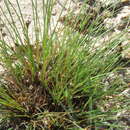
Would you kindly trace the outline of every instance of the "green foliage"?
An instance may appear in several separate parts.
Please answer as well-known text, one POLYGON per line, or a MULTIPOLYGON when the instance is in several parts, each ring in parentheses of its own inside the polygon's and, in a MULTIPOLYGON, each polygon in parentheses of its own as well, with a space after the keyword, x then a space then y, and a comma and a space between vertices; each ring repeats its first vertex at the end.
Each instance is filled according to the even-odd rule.
MULTIPOLYGON (((47 3, 43 0, 43 16, 42 27, 39 21, 37 2, 32 0, 32 7, 35 36, 35 42, 31 45, 31 39, 29 38, 27 25, 22 14, 18 0, 16 0, 19 11, 17 13, 10 0, 5 1, 5 5, 11 18, 7 18, 2 9, 1 11, 8 22, 7 29, 11 35, 14 46, 11 46, 4 38, 0 42, 0 58, 1 64, 7 73, 1 76, 0 89, 0 102, 1 106, 0 110, 2 114, 2 119, 7 125, 6 129, 10 128, 26 129, 32 130, 33 129, 82 129, 86 127, 92 127, 97 128, 103 124, 110 116, 118 111, 116 110, 110 110, 107 112, 102 112, 98 106, 98 102, 102 102, 106 96, 117 94, 122 84, 120 80, 115 79, 110 88, 109 87, 105 90, 106 86, 103 80, 110 74, 115 71, 120 58, 120 54, 116 52, 116 49, 120 43, 122 34, 116 37, 109 39, 102 47, 94 48, 94 47, 101 35, 94 39, 89 35, 82 35, 78 32, 73 31, 70 27, 64 27, 62 36, 56 33, 55 30, 50 33, 50 26, 51 14, 54 3, 52 0, 48 0, 47 3), (10 10, 13 9, 17 16, 23 30, 24 40, 22 39, 17 26, 15 25, 13 17, 10 10)), ((91 28, 92 32, 94 32, 95 28, 91 28)))

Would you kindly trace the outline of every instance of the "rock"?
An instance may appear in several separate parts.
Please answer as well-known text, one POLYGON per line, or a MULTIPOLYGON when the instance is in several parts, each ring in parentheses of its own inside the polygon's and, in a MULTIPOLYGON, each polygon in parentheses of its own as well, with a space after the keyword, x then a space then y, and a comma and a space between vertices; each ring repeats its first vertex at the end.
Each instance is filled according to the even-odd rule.
POLYGON ((120 2, 120 0, 96 0, 97 2, 101 2, 102 5, 107 7, 108 6, 114 4, 114 5, 120 2))

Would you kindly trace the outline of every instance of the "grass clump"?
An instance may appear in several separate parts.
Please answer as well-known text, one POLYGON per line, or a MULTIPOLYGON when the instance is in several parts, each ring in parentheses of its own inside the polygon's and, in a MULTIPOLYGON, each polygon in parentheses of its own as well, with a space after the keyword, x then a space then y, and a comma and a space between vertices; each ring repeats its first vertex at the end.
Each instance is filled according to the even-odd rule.
MULTIPOLYGON (((60 36, 54 31, 50 32, 51 16, 52 9, 55 1, 49 0, 46 2, 43 0, 43 21, 40 22, 37 8, 37 1, 31 0, 32 6, 33 17, 35 37, 35 42, 31 44, 32 38, 31 40, 28 34, 28 27, 22 14, 18 0, 16 1, 19 11, 16 11, 10 0, 4 2, 11 18, 6 17, 1 7, 2 14, 8 22, 7 30, 8 30, 13 42, 13 46, 3 38, 0 42, 0 62, 6 72, 2 75, 1 73, 0 88, 0 97, 1 125, 1 129, 6 129, 10 128, 15 129, 71 129, 95 128, 94 129, 104 126, 104 122, 111 118, 111 115, 117 112, 117 109, 107 111, 103 113, 97 103, 100 102, 107 96, 119 93, 122 88, 119 86, 123 84, 117 79, 115 79, 110 88, 105 86, 104 80, 107 76, 115 71, 121 55, 115 51, 121 41, 119 36, 112 38, 101 48, 93 49, 96 42, 101 36, 94 39, 88 35, 82 35, 79 33, 68 27, 64 27, 62 36, 60 36), (13 9, 22 27, 24 39, 21 39, 21 35, 15 23, 10 9, 13 9)), ((110 129, 110 124, 105 125, 110 129)), ((115 125, 111 127, 117 127, 115 125)), ((2 20, 3 24, 4 20, 2 20)))

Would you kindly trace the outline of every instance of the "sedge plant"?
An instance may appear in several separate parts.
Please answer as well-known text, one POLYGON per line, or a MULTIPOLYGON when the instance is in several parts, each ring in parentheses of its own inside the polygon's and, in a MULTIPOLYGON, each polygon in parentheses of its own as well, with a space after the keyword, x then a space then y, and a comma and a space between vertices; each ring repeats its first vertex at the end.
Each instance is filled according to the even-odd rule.
MULTIPOLYGON (((0 115, 1 121, 0 125, 1 129, 28 129, 32 130, 35 129, 39 130, 44 129, 54 129, 77 130, 86 128, 99 129, 99 127, 104 126, 108 128, 118 128, 117 124, 103 124, 108 120, 113 119, 113 115, 116 114, 119 109, 114 106, 114 108, 104 112, 100 109, 99 104, 103 101, 106 96, 117 94, 123 89, 123 85, 119 78, 115 78, 110 87, 106 87, 104 79, 108 77, 111 73, 115 73, 118 65, 120 62, 120 54, 115 51, 118 46, 122 41, 121 37, 123 34, 111 38, 105 42, 102 47, 94 48, 94 46, 104 34, 99 34, 95 40, 92 36, 86 33, 84 35, 67 26, 63 27, 62 34, 61 36, 55 31, 58 23, 54 29, 50 31, 52 10, 56 1, 50 0, 46 1, 42 1, 43 6, 42 10, 43 17, 41 22, 39 17, 37 1, 31 0, 32 8, 35 41, 32 44, 32 40, 29 36, 28 27, 24 17, 18 0, 16 0, 18 10, 16 10, 10 0, 5 0, 4 3, 9 15, 8 18, 1 7, 0 9, 1 13, 8 23, 6 26, 12 40, 11 44, 2 37, 0 41, 0 63, 4 70, 4 74, 0 74, 0 115), (22 35, 15 23, 11 10, 13 10, 19 21, 22 29, 22 35), (23 34, 23 40, 21 37, 23 34)), ((89 29, 91 34, 95 32, 94 25, 90 23, 89 29)), ((1 21, 4 25, 4 21, 2 18, 1 21)), ((96 23, 96 19, 92 22, 96 23)), ((82 22, 79 24, 84 25, 82 22)), ((98 23, 96 27, 98 29, 98 23)))

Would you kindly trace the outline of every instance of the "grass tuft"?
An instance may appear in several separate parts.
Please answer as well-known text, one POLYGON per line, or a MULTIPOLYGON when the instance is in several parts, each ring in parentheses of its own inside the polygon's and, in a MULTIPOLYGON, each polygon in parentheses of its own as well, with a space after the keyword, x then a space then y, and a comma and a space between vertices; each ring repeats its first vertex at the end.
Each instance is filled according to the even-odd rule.
MULTIPOLYGON (((8 18, 0 6, 1 13, 8 23, 7 29, 12 39, 12 43, 10 43, 3 38, 0 41, 0 63, 6 72, 1 76, 0 85, 0 108, 2 121, 0 125, 1 129, 67 129, 75 129, 92 128, 97 129, 103 126, 109 128, 116 128, 117 124, 105 124, 108 120, 112 120, 114 115, 121 109, 117 108, 113 108, 105 112, 101 110, 101 105, 107 96, 118 94, 123 89, 123 84, 121 80, 117 78, 114 78, 113 82, 107 87, 104 81, 110 74, 115 73, 120 62, 120 54, 116 51, 122 40, 124 32, 115 37, 110 38, 109 40, 104 42, 102 47, 94 48, 98 40, 99 43, 103 33, 96 35, 97 33, 94 25, 100 29, 99 19, 94 19, 91 23, 84 19, 80 24, 84 29, 89 28, 87 32, 83 35, 79 32, 67 26, 63 28, 62 37, 54 31, 50 32, 52 10, 55 2, 54 0, 43 1, 43 9, 42 7, 43 19, 42 23, 39 18, 37 1, 31 0, 32 4, 32 9, 34 28, 34 41, 29 37, 28 26, 25 20, 18 0, 16 0, 18 11, 14 7, 10 0, 6 0, 4 3, 10 16, 8 18), (11 10, 14 11, 21 25, 22 33, 19 30, 14 20, 11 10), (92 35, 88 35, 93 32, 97 39, 93 39, 92 35), (23 40, 20 36, 23 35, 23 40), (83 27, 85 23, 87 26, 83 27), (92 25, 88 27, 89 23, 92 25)), ((4 23, 4 19, 0 21, 4 23)))

